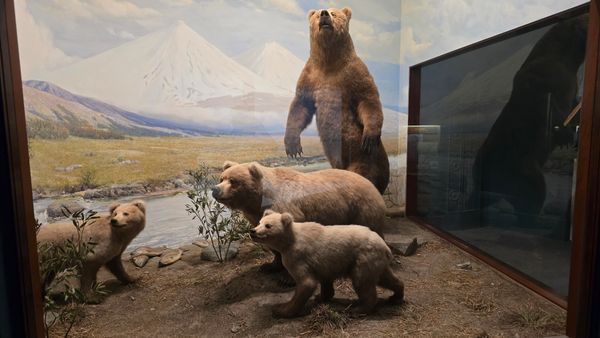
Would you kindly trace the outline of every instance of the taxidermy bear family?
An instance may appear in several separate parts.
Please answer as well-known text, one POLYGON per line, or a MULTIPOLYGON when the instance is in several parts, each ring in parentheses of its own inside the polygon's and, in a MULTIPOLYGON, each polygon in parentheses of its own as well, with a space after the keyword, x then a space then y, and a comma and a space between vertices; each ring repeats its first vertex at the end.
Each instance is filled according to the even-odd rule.
MULTIPOLYGON (((295 97, 290 107, 285 135, 285 146, 288 156, 295 157, 301 155, 300 135, 315 115, 321 141, 332 168, 304 174, 288 168, 268 168, 256 163, 225 162, 219 184, 214 187, 212 193, 215 199, 232 209, 239 210, 255 228, 251 232, 251 237, 271 250, 275 256, 274 261, 261 267, 264 271, 282 271, 282 281, 297 285, 291 302, 273 306, 273 314, 282 317, 298 316, 319 284, 321 288, 319 301, 329 301, 334 295, 333 283, 337 278, 349 277, 359 300, 353 312, 363 314, 371 312, 377 301, 376 285, 392 291, 391 303, 402 303, 404 294, 404 285, 391 270, 392 253, 384 241, 382 229, 385 217, 385 205, 382 195, 389 181, 388 158, 380 138, 383 119, 382 109, 377 88, 366 66, 356 55, 349 32, 351 9, 310 10, 308 17, 310 32, 310 56, 299 78, 295 97)), ((84 236, 99 244, 85 262, 81 279, 82 292, 89 294, 99 268, 104 264, 123 284, 134 281, 123 269, 120 256, 134 237, 145 227, 145 208, 142 201, 111 206, 109 216, 96 220, 86 227, 84 236)), ((40 242, 61 242, 73 237, 75 229, 65 223, 59 226, 43 227, 38 238, 40 242)))

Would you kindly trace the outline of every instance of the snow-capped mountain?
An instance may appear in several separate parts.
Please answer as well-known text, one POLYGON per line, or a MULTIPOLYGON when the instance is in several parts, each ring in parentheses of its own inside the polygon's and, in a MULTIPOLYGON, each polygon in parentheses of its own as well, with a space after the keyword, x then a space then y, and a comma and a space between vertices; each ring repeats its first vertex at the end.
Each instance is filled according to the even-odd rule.
POLYGON ((273 85, 227 56, 181 21, 171 27, 152 33, 66 67, 45 74, 44 79, 55 83, 74 93, 92 97, 138 111, 158 111, 176 107, 192 107, 209 98, 245 96, 252 93, 266 93, 276 96, 289 96, 289 92, 283 88, 273 85))
POLYGON ((286 89, 293 93, 295 90, 297 80, 304 66, 305 62, 300 59, 286 48, 275 42, 270 42, 249 50, 234 59, 271 83, 286 89))

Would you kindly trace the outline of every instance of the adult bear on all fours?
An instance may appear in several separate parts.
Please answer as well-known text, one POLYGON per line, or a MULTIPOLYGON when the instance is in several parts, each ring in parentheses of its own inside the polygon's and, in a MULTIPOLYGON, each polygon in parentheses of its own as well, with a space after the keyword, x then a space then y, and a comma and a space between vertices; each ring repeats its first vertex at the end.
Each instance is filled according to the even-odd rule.
POLYGON ((479 150, 473 166, 473 178, 476 191, 472 194, 470 204, 474 206, 479 204, 483 207, 504 197, 521 217, 521 225, 525 226, 532 223, 541 210, 546 196, 546 185, 542 169, 551 152, 557 147, 573 140, 575 122, 565 127, 563 123, 574 106, 578 88, 577 73, 584 60, 587 28, 587 15, 558 23, 540 38, 514 77, 513 86, 510 98, 492 127, 485 141, 479 150))
POLYGON ((378 91, 374 81, 366 66, 355 53, 353 43, 349 33, 349 23, 352 11, 348 8, 339 9, 331 8, 320 10, 310 10, 309 15, 310 37, 310 55, 297 83, 296 94, 289 111, 285 136, 286 153, 293 157, 303 154, 299 135, 310 123, 315 114, 320 138, 326 155, 333 168, 349 170, 359 174, 368 179, 376 186, 380 193, 384 193, 389 181, 389 164, 387 155, 381 141, 381 132, 383 121, 383 113, 378 91))
MULTIPOLYGON (((345 170, 330 169, 307 173, 302 173, 289 168, 270 168, 262 166, 256 162, 240 164, 227 161, 224 165, 220 183, 213 188, 213 197, 218 201, 233 209, 241 211, 249 222, 254 226, 258 224, 266 208, 279 212, 289 212, 297 221, 314 221, 325 225, 342 224, 359 224, 369 228, 383 237, 382 227, 385 221, 385 202, 375 187, 364 177, 345 170)), ((276 253, 275 261, 267 268, 275 270, 282 268, 280 256, 276 253)))

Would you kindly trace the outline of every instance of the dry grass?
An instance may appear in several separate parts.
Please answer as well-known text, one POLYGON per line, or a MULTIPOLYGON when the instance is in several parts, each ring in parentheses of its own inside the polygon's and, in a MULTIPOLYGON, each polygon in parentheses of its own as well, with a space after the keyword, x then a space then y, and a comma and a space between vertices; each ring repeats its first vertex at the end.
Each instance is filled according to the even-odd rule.
MULTIPOLYGON (((240 162, 258 161, 269 158, 281 158, 285 161, 285 153, 282 136, 218 136, 212 137, 205 136, 201 137, 138 137, 122 140, 99 140, 70 137, 64 140, 44 140, 36 139, 30 140, 32 156, 30 162, 33 188, 58 188, 80 184, 82 169, 87 168, 96 172, 95 183, 99 185, 139 182, 162 181, 174 178, 188 170, 196 167, 200 161, 212 167, 220 167, 225 160, 234 160, 240 162), (73 164, 81 164, 82 168, 67 172, 54 170, 58 167, 66 167, 73 164)), ((315 156, 323 153, 319 139, 315 136, 306 136, 301 139, 305 156, 315 156)), ((406 149, 397 138, 385 138, 384 143, 389 154, 394 154, 406 149)))
POLYGON ((557 331, 563 329, 565 325, 564 318, 563 316, 559 316, 546 311, 538 306, 531 304, 524 304, 509 311, 505 317, 505 321, 510 324, 514 325, 518 327, 531 329, 540 332, 556 330, 557 331))
POLYGON ((336 334, 340 334, 347 327, 351 320, 346 312, 339 312, 333 309, 328 304, 321 304, 313 308, 309 316, 306 320, 307 333, 314 334, 319 334, 336 331, 336 334))

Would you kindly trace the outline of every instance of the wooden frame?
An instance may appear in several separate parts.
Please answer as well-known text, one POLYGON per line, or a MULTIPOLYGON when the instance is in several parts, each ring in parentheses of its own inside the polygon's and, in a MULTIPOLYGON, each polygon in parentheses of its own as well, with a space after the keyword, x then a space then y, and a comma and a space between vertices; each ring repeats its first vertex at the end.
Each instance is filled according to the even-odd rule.
POLYGON ((571 337, 598 337, 600 333, 600 288, 595 286, 600 285, 600 223, 600 80, 599 76, 600 32, 600 1, 592 0, 590 6, 590 16, 586 54, 585 73, 582 110, 580 117, 580 134, 576 190, 574 204, 573 234, 569 297, 567 320, 567 334, 571 337))
POLYGON ((23 97, 17 39, 14 2, 10 0, 0 0, 0 85, 2 118, 0 132, 0 174, 1 186, 0 193, 2 205, 6 208, 0 226, 0 253, 6 273, 4 282, 8 299, 5 304, 10 310, 8 317, 11 323, 1 323, 9 329, 7 335, 17 337, 44 337, 42 319, 43 315, 35 234, 31 183, 23 97))
MULTIPOLYGON (((484 40, 415 65, 410 68, 409 105, 409 120, 407 154, 407 192, 406 207, 407 217, 426 227, 433 232, 456 245, 465 251, 477 257, 504 274, 560 306, 566 309, 567 305, 567 299, 556 294, 545 285, 505 263, 445 231, 433 226, 417 215, 417 176, 418 154, 415 141, 411 138, 411 125, 416 126, 420 124, 420 95, 421 69, 425 66, 430 65, 497 42, 532 31, 563 19, 583 14, 589 11, 589 4, 584 4, 568 10, 484 40)), ((586 65, 586 86, 588 86, 589 79, 593 77, 591 73, 592 69, 586 65)), ((584 97, 583 102, 584 108, 588 103, 589 97, 584 97)), ((581 167, 585 165, 579 161, 581 167)))

